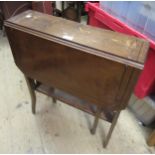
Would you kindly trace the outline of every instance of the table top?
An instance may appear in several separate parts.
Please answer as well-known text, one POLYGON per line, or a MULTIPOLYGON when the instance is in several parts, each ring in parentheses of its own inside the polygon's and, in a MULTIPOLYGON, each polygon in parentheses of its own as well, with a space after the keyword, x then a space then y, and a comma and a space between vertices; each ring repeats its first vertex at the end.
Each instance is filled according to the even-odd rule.
POLYGON ((121 61, 124 59, 134 62, 142 64, 146 61, 145 60, 149 46, 148 42, 142 39, 137 38, 132 36, 126 35, 120 33, 93 27, 64 19, 62 18, 49 15, 30 10, 24 12, 5 21, 5 26, 10 26, 21 30, 38 36, 44 38, 58 42, 58 41, 63 44, 74 48, 78 48, 86 52, 100 56, 107 57, 113 57, 119 61, 121 61))

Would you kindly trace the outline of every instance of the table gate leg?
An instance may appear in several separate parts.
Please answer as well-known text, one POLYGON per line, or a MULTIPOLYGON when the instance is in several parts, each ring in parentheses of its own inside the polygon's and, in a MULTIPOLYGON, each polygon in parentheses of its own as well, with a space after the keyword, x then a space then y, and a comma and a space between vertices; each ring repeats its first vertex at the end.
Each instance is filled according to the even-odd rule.
POLYGON ((98 124, 100 115, 101 115, 102 109, 100 108, 98 109, 97 110, 94 122, 92 129, 89 131, 93 134, 97 133, 96 132, 96 129, 98 124))
POLYGON ((29 78, 25 76, 26 82, 30 93, 32 105, 32 113, 35 114, 36 110, 36 100, 35 89, 35 85, 34 80, 29 78))
POLYGON ((113 120, 112 119, 112 123, 109 130, 108 134, 104 143, 103 142, 103 147, 106 147, 111 137, 113 131, 118 119, 120 112, 119 110, 117 113, 116 111, 116 115, 115 113, 113 120))

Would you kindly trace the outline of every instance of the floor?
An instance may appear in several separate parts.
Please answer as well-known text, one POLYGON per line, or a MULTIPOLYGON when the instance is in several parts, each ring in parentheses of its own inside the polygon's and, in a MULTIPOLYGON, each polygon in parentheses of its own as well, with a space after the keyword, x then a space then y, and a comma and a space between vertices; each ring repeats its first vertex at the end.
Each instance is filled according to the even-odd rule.
POLYGON ((90 135, 89 129, 93 122, 93 117, 81 111, 60 102, 56 104, 52 103, 52 99, 51 98, 37 92, 37 112, 35 116, 31 112, 31 106, 30 97, 24 77, 22 73, 16 66, 14 62, 10 48, 6 37, 3 37, 1 33, 0 38, 0 84, 1 82, 0 91, 0 153, 155 153, 155 147, 147 147, 146 141, 147 137, 150 132, 150 130, 141 126, 130 111, 127 109, 123 111, 120 116, 117 124, 109 144, 105 150, 102 146, 102 142, 108 130, 110 124, 102 120, 99 123, 96 135, 90 135))

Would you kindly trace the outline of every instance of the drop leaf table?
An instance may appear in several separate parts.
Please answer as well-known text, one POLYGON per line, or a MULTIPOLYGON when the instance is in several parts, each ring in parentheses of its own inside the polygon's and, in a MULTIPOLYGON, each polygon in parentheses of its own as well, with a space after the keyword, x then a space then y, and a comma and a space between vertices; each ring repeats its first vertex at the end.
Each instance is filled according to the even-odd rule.
POLYGON ((61 18, 48 15, 34 11, 30 10, 24 12, 5 21, 5 27, 8 38, 14 58, 16 64, 24 74, 29 88, 32 100, 32 112, 35 113, 36 100, 35 91, 39 91, 52 97, 54 103, 58 99, 70 105, 82 110, 95 116, 94 123, 90 133, 94 134, 95 133, 99 118, 104 119, 112 123, 106 139, 103 146, 107 146, 109 140, 116 123, 121 110, 125 109, 139 74, 144 65, 149 45, 145 40, 115 32, 89 26, 78 23, 61 18))

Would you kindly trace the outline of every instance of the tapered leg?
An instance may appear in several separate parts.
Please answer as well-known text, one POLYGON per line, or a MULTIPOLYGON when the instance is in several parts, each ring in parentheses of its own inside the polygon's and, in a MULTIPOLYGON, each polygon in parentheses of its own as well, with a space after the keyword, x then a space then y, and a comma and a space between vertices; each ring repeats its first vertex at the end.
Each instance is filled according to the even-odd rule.
POLYGON ((104 143, 103 142, 103 147, 106 147, 111 137, 113 131, 118 119, 120 112, 119 110, 117 113, 116 111, 116 115, 115 113, 113 120, 112 119, 112 123, 109 130, 108 134, 104 143))
POLYGON ((56 98, 52 97, 53 103, 56 103, 57 99, 56 101, 56 98))
MULTIPOLYGON (((52 97, 52 98, 53 103, 57 103, 55 102, 57 101, 55 97, 52 97)), ((52 86, 50 89, 54 95, 54 88, 52 86)))
POLYGON ((32 113, 35 114, 36 110, 36 100, 35 89, 35 85, 34 80, 31 79, 25 76, 26 82, 30 93, 32 105, 32 113))
POLYGON ((100 115, 101 115, 102 109, 100 108, 98 108, 96 114, 93 126, 91 130, 90 130, 92 134, 95 134, 96 133, 96 129, 98 124, 100 115))

